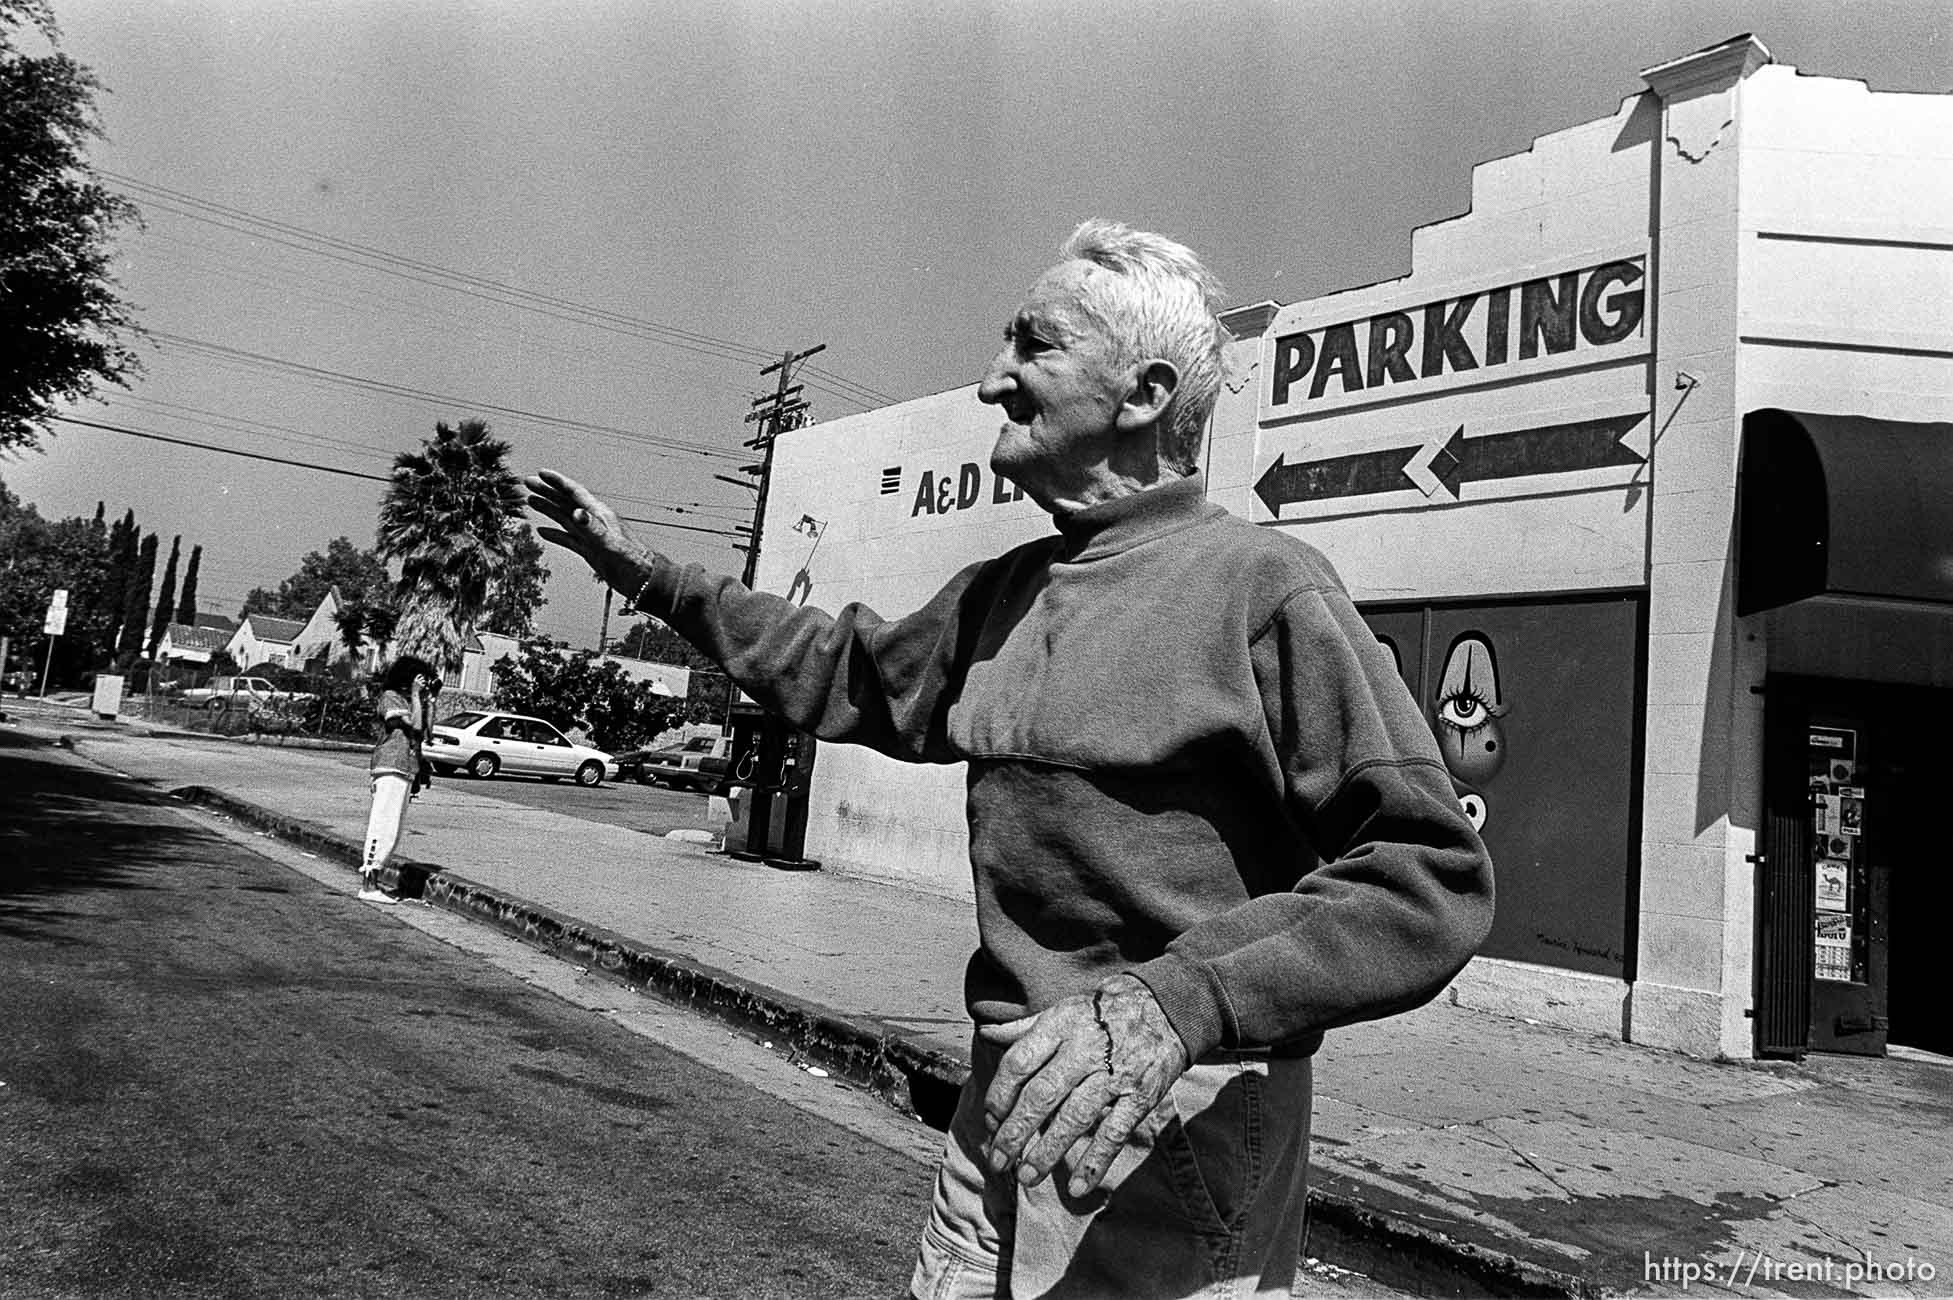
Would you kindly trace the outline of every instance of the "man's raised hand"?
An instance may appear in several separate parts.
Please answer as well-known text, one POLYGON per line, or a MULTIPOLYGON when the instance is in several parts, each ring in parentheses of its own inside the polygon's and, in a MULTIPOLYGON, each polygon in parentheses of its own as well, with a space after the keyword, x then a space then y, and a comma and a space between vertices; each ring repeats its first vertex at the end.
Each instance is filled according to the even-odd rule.
POLYGON ((642 579, 643 570, 653 553, 630 536, 615 513, 577 481, 546 469, 522 480, 529 508, 554 521, 559 527, 538 527, 537 535, 578 553, 607 584, 630 595, 642 579))

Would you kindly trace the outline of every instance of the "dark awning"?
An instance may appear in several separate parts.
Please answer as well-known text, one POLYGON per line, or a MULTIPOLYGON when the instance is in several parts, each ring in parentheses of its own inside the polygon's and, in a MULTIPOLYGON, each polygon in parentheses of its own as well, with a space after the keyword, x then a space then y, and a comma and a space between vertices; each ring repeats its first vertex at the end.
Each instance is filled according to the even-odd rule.
POLYGON ((1745 616, 1816 595, 1835 594, 1953 603, 1953 424, 1903 422, 1763 409, 1744 416, 1738 499, 1738 560, 1736 612, 1745 616))

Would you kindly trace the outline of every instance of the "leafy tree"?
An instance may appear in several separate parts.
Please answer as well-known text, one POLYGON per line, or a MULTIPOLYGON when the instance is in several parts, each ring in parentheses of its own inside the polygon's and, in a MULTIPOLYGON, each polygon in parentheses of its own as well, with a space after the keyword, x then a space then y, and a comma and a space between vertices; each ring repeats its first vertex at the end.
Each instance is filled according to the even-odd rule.
POLYGON ((281 582, 274 591, 256 587, 246 597, 239 616, 257 613, 276 617, 302 620, 310 617, 329 590, 336 588, 343 604, 371 606, 390 602, 392 583, 385 560, 378 550, 361 550, 343 535, 328 542, 324 550, 307 553, 301 560, 299 570, 281 582))
POLYGON ((195 544, 188 562, 178 603, 174 616, 174 622, 188 626, 194 626, 196 621, 197 587, 202 546, 195 544))
POLYGON ((669 727, 678 711, 668 697, 655 695, 649 683, 631 679, 613 662, 599 662, 592 650, 565 655, 550 647, 532 645, 491 665, 496 707, 546 719, 565 731, 581 726, 587 730, 595 747, 614 753, 638 747, 669 727))
POLYGON ((146 650, 147 656, 154 657, 163 635, 170 623, 176 596, 177 577, 180 553, 180 535, 173 537, 172 548, 167 561, 161 586, 157 599, 146 650))
POLYGON ((487 608, 491 583, 510 558, 522 501, 518 480, 505 464, 509 444, 490 437, 488 426, 480 421, 464 421, 453 427, 441 422, 419 451, 398 455, 380 510, 378 536, 379 552, 402 567, 396 593, 400 616, 395 638, 397 652, 415 654, 450 671, 460 665, 464 642, 487 608))
POLYGON ((533 636, 535 614, 546 604, 545 585, 550 575, 543 563, 544 547, 528 526, 518 523, 511 526, 511 552, 508 560, 497 573, 491 585, 488 603, 479 622, 483 630, 519 637, 533 636))
POLYGON ((84 67, 58 50, 58 31, 46 0, 0 0, 0 357, 0 449, 36 446, 58 404, 90 397, 103 382, 125 386, 141 365, 127 341, 138 330, 110 272, 116 228, 139 219, 134 205, 101 185, 83 153, 89 139, 101 137, 93 99, 101 83, 84 67), (29 54, 16 43, 16 33, 31 25, 51 47, 45 55, 29 54))
POLYGON ((660 620, 648 617, 632 625, 619 643, 618 653, 634 658, 709 672, 718 672, 718 666, 660 620))
POLYGON ((101 507, 93 518, 76 517, 50 522, 0 483, 0 631, 34 664, 49 663, 53 681, 69 682, 104 662, 123 614, 121 603, 110 595, 113 575, 101 507), (48 659, 43 620, 56 590, 68 592, 66 629, 54 642, 52 658, 48 659))
POLYGON ((48 526, 32 503, 22 503, 14 492, 0 481, 0 565, 0 634, 11 638, 17 647, 24 647, 29 640, 39 637, 49 594, 55 584, 48 581, 43 560, 48 526))
POLYGON ((723 719, 729 698, 729 678, 715 663, 659 620, 648 618, 633 625, 618 648, 620 654, 653 662, 685 667, 690 670, 689 688, 683 708, 683 721, 704 722, 723 719))
POLYGON ((55 587, 66 587, 70 592, 68 625, 54 656, 55 671, 66 681, 107 663, 119 613, 119 601, 110 595, 113 577, 105 523, 105 503, 99 503, 93 518, 72 517, 53 524, 49 531, 50 557, 55 587))

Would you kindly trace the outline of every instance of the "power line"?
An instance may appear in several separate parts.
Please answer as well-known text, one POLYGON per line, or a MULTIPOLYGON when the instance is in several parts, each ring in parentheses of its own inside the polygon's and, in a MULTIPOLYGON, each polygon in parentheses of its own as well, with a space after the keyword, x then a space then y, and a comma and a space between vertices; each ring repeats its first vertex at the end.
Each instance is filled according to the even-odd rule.
POLYGON ((665 451, 734 460, 742 459, 739 454, 699 444, 599 424, 430 391, 310 365, 151 328, 150 336, 175 346, 264 369, 295 374, 328 383, 445 407, 480 410, 554 427, 621 438, 665 451))
MULTIPOLYGON (((717 358, 751 363, 771 356, 769 350, 579 303, 338 238, 99 168, 101 176, 135 193, 129 196, 167 212, 314 255, 481 299, 717 358)), ((890 404, 900 399, 832 372, 809 366, 807 383, 866 406, 890 404)))
POLYGON ((117 397, 118 404, 126 403, 141 408, 152 408, 149 413, 164 419, 216 425, 229 431, 255 434, 278 441, 341 449, 379 460, 389 460, 394 453, 365 444, 202 408, 136 394, 128 394, 117 397))
POLYGON ((388 477, 347 469, 192 441, 105 423, 58 415, 49 418, 62 422, 159 442, 217 452, 224 454, 348 477, 384 483, 391 481, 388 477))
MULTIPOLYGON (((391 477, 310 462, 291 459, 169 436, 107 423, 57 415, 48 418, 64 423, 170 444, 318 472, 382 483, 391 483, 391 477)), ((733 530, 705 528, 701 526, 621 515, 619 519, 654 527, 732 537, 738 536, 733 530)))

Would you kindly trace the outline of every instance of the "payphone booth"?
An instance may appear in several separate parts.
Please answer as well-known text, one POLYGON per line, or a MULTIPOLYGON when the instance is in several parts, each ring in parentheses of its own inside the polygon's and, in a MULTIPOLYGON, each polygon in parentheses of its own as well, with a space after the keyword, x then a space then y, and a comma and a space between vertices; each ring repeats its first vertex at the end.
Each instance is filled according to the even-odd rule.
POLYGON ((739 813, 725 840, 727 854, 734 857, 787 869, 817 869, 820 863, 805 857, 805 836, 813 766, 817 744, 813 736, 795 729, 781 717, 742 697, 731 706, 728 783, 739 792, 739 813))

